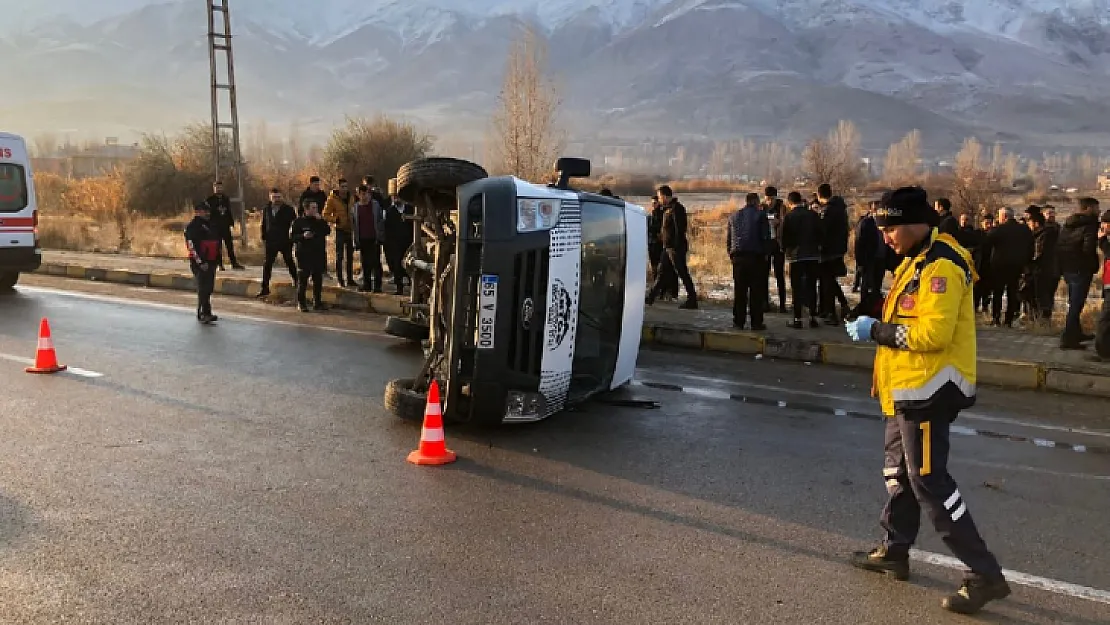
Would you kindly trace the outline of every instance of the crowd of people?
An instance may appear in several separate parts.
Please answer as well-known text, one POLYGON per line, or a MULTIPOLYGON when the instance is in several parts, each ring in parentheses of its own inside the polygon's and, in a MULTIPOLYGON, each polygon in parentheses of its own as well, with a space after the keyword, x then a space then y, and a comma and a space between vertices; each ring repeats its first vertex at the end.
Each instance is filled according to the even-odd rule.
MULTIPOLYGON (((261 209, 261 237, 265 250, 260 298, 269 296, 274 265, 280 255, 296 287, 300 311, 327 309, 322 299, 322 283, 327 274, 328 238, 332 238, 335 251, 335 276, 340 287, 358 289, 364 292, 383 292, 383 253, 397 294, 403 294, 408 277, 403 265, 404 256, 413 241, 414 227, 405 217, 413 214, 413 208, 395 196, 387 199, 370 175, 352 190, 346 179, 339 179, 335 189, 325 192, 320 177, 313 175, 294 206, 286 202, 283 192, 276 188, 270 190, 268 203, 261 209), (354 251, 358 249, 361 265, 361 285, 355 281, 354 251), (308 284, 312 281, 311 309, 308 297, 308 284)), ((186 228, 185 235, 191 268, 198 284, 198 320, 207 323, 217 320, 210 303, 216 271, 226 269, 223 260, 225 252, 233 269, 244 269, 235 256, 233 233, 235 222, 228 197, 220 181, 215 181, 212 196, 194 206, 195 217, 186 228)))
MULTIPOLYGON (((880 316, 884 299, 883 286, 887 276, 898 268, 903 257, 895 252, 873 218, 887 198, 871 201, 854 226, 855 292, 859 293, 859 304, 850 308, 839 279, 848 275, 846 262, 852 227, 846 202, 825 183, 810 200, 793 190, 782 200, 776 187, 767 187, 763 194, 747 193, 743 206, 728 216, 725 239, 733 270, 734 294, 733 325, 739 329, 765 330, 764 313, 774 310, 768 282, 773 278, 777 284, 778 312, 794 314, 789 326, 800 330, 807 315, 810 328, 838 324, 862 315, 880 316), (787 308, 787 275, 790 283, 791 307, 787 308)), ((1030 205, 1019 218, 1010 207, 975 219, 971 214, 953 215, 951 202, 944 197, 933 202, 932 227, 953 237, 973 258, 978 279, 974 288, 975 311, 990 315, 990 325, 1011 327, 1020 319, 1031 325, 1047 325, 1056 309, 1056 294, 1062 282, 1067 289, 1067 314, 1060 340, 1060 349, 1084 349, 1094 339, 1099 357, 1110 358, 1110 335, 1110 320, 1101 323, 1099 332, 1084 331, 1081 320, 1094 277, 1101 270, 1107 282, 1106 258, 1110 258, 1110 209, 1101 215, 1097 198, 1080 198, 1076 211, 1058 224, 1055 207, 1030 205)), ((685 287, 686 299, 679 308, 697 309, 697 293, 686 262, 689 251, 687 211, 668 186, 659 187, 653 200, 649 220, 649 254, 654 280, 646 299, 649 306, 661 297, 678 298, 680 284, 685 287)))

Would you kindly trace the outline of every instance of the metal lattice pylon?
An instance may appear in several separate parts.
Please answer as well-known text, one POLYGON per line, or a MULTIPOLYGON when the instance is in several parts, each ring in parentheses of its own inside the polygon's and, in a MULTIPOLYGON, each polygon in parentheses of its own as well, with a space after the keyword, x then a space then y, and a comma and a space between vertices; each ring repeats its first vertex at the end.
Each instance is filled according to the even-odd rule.
POLYGON ((240 226, 240 238, 245 246, 247 242, 246 214, 244 198, 243 164, 240 145, 240 137, 232 44, 231 22, 228 4, 229 0, 206 0, 208 7, 209 43, 211 87, 211 108, 215 171, 215 179, 222 179, 226 167, 233 169, 236 182, 235 195, 231 198, 232 210, 240 226), (221 163, 221 139, 224 131, 230 131, 233 163, 221 163), (229 121, 222 121, 220 93, 227 91, 229 107, 229 121), (218 70, 218 58, 221 53, 226 64, 225 82, 221 82, 218 70))

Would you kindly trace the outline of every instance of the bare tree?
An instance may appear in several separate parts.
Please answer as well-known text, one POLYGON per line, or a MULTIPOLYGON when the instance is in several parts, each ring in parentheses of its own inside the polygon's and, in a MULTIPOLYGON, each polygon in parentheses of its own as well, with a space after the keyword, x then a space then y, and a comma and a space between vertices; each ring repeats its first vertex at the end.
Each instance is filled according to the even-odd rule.
POLYGON ((842 192, 860 183, 864 178, 859 158, 860 136, 855 125, 851 121, 841 120, 836 128, 831 131, 827 137, 812 140, 807 146, 803 157, 806 170, 819 183, 829 183, 837 193, 842 192))
POLYGON ((546 73, 547 49, 541 36, 531 25, 524 25, 522 35, 513 42, 508 57, 503 83, 498 99, 498 107, 493 116, 494 137, 491 145, 494 161, 492 169, 500 173, 514 175, 523 179, 541 181, 550 176, 552 165, 563 149, 565 138, 557 126, 557 114, 561 101, 558 87, 546 73))
POLYGON ((57 134, 50 132, 44 132, 33 137, 31 149, 34 156, 39 157, 48 157, 54 154, 59 148, 58 138, 57 134))
POLYGON ((1013 153, 1008 153, 1005 158, 1002 171, 1003 177, 1007 184, 1012 186, 1020 177, 1020 160, 1017 154, 1013 153))
POLYGON ((962 148, 956 156, 955 171, 952 192, 953 209, 957 214, 968 213, 973 215, 985 211, 993 212, 1002 206, 1001 199, 1001 190, 998 183, 998 177, 992 174, 984 160, 982 145, 975 137, 965 139, 962 148))
POLYGON ((920 155, 921 133, 915 129, 909 133, 898 142, 889 147, 885 160, 883 170, 884 181, 891 186, 900 186, 917 182, 918 174, 918 162, 920 155))
POLYGON ((713 150, 710 156, 708 166, 708 175, 718 177, 724 176, 729 173, 728 168, 728 145, 726 142, 716 141, 713 145, 713 150))

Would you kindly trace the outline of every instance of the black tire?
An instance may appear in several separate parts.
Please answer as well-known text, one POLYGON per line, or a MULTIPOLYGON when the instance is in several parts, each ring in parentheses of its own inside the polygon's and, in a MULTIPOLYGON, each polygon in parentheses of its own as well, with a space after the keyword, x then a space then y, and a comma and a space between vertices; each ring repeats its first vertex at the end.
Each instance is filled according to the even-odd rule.
POLYGON ((436 195, 453 197, 458 186, 488 177, 488 173, 481 166, 464 160, 440 157, 432 157, 413 161, 402 166, 398 171, 396 179, 397 194, 404 201, 413 204, 419 203, 421 191, 431 191, 436 195))
POLYGON ((385 332, 390 335, 412 341, 422 341, 429 338, 430 332, 429 326, 417 323, 403 317, 389 316, 386 321, 385 332))
POLYGON ((0 272, 0 292, 4 292, 11 291, 18 281, 20 274, 19 272, 0 272))
POLYGON ((413 390, 415 379, 393 379, 388 382, 385 388, 384 399, 385 408, 396 417, 406 421, 423 422, 426 405, 426 399, 424 395, 413 390))

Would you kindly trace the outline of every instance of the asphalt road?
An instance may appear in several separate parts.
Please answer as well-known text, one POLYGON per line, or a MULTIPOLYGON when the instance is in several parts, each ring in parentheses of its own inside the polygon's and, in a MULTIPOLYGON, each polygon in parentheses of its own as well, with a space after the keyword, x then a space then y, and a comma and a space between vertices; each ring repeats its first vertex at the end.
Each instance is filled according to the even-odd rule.
MULTIPOLYGON (((253 302, 217 299, 218 327, 197 326, 186 294, 31 277, 21 291, 0 301, 0 623, 660 623, 963 623, 939 608, 939 599, 959 582, 959 572, 944 565, 917 563, 908 584, 849 569, 844 556, 878 537, 877 517, 883 498, 881 424, 867 395, 869 376, 829 368, 676 352, 644 352, 639 380, 625 395, 659 401, 658 410, 595 405, 531 426, 475 432, 448 430, 448 443, 461 460, 444 468, 413 467, 403 460, 417 442, 419 428, 385 415, 380 400, 386 378, 409 374, 420 355, 381 333, 376 316, 306 314, 253 302), (59 357, 86 375, 30 376, 19 359, 33 357, 38 319, 49 316, 59 357)), ((953 439, 953 472, 989 544, 1006 568, 1039 577, 1020 585, 976 620, 1002 623, 1110 623, 1110 566, 1106 520, 1110 514, 1110 420, 1103 401, 988 391, 953 439)), ((920 558, 948 554, 925 524, 920 558)))

